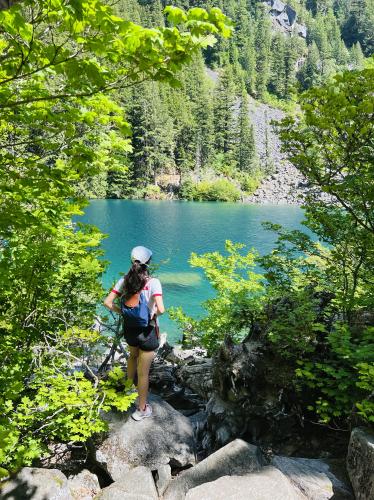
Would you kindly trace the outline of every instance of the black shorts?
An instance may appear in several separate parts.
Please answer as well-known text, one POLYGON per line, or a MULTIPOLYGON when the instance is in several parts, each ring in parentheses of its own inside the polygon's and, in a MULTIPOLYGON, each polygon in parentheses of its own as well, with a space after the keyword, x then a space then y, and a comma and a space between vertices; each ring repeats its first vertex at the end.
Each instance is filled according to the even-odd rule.
POLYGON ((132 347, 137 347, 144 351, 152 351, 156 350, 159 346, 159 340, 155 329, 153 326, 149 326, 147 329, 140 332, 124 331, 123 335, 128 345, 132 347))

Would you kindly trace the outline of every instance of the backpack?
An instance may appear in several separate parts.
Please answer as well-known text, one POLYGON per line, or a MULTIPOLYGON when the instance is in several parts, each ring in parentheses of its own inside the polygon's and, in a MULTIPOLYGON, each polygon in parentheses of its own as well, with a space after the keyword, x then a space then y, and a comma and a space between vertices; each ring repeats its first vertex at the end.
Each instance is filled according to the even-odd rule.
POLYGON ((124 297, 121 298, 120 304, 122 315, 124 322, 124 328, 134 330, 143 330, 148 327, 151 319, 150 313, 146 299, 144 293, 140 292, 138 304, 133 307, 126 305, 126 301, 124 297))

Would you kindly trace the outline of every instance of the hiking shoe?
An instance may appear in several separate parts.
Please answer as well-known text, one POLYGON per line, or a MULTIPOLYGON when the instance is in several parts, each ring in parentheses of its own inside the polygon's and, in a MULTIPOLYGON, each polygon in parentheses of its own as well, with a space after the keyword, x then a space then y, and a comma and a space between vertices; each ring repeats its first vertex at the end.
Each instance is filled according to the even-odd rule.
POLYGON ((139 421, 145 418, 153 416, 152 415, 152 409, 150 405, 148 404, 147 403, 144 410, 140 410, 139 408, 131 415, 134 420, 139 421))

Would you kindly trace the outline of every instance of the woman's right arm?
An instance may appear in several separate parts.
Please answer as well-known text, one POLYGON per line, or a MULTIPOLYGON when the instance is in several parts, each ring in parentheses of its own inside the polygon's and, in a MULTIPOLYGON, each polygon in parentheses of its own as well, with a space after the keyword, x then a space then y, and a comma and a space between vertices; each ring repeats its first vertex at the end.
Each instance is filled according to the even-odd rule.
POLYGON ((112 291, 111 291, 105 299, 103 303, 105 307, 112 311, 117 313, 120 314, 121 312, 121 310, 114 302, 115 299, 118 298, 118 294, 112 291))

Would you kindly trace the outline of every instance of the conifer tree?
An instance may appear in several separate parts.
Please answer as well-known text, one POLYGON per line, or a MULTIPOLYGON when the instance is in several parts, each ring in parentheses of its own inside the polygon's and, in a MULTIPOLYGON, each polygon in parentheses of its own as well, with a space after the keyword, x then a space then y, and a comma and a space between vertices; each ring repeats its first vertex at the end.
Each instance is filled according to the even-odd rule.
POLYGON ((290 98, 292 93, 295 89, 296 80, 297 62, 300 56, 305 50, 305 43, 303 39, 293 36, 286 39, 285 48, 285 69, 286 73, 285 78, 285 83, 284 96, 287 100, 290 98))
POLYGON ((136 180, 137 185, 145 185, 149 183, 155 183, 157 175, 163 171, 169 169, 174 165, 173 160, 173 155, 175 144, 175 138, 172 121, 167 112, 167 108, 161 99, 158 84, 154 82, 145 82, 141 86, 134 88, 132 99, 132 107, 129 113, 129 119, 133 130, 132 141, 133 152, 130 155, 132 162, 133 175, 136 180))
POLYGON ((235 147, 235 137, 236 133, 235 126, 234 110, 235 106, 235 88, 233 78, 232 69, 230 66, 226 66, 222 72, 215 90, 214 97, 214 115, 215 137, 215 152, 224 154, 227 160, 231 160, 235 147))
POLYGON ((262 4, 259 8, 259 16, 256 25, 255 45, 256 51, 256 69, 257 73, 256 84, 256 92, 258 97, 262 98, 265 93, 269 78, 270 66, 270 47, 271 41, 270 20, 265 8, 262 4))
POLYGON ((286 81, 286 77, 285 42, 285 37, 283 33, 276 33, 273 37, 271 45, 271 69, 269 83, 269 90, 276 95, 282 99, 285 95, 286 81))
POLYGON ((321 67, 320 54, 317 46, 314 40, 311 45, 308 47, 308 51, 305 63, 304 64, 299 72, 298 76, 303 89, 307 89, 320 83, 321 81, 321 67))
POLYGON ((352 65, 353 69, 362 69, 363 67, 364 60, 365 58, 361 48, 360 42, 356 42, 358 43, 353 44, 351 49, 349 53, 350 64, 352 65))
POLYGON ((254 33, 252 30, 249 34, 245 44, 242 49, 240 60, 245 73, 244 77, 247 90, 253 97, 256 92, 256 59, 255 46, 254 33))
POLYGON ((237 166, 240 170, 248 173, 252 173, 256 162, 256 152, 253 127, 250 122, 249 113, 249 104, 248 95, 245 86, 243 85, 241 93, 240 104, 237 127, 237 141, 236 160, 237 166))

